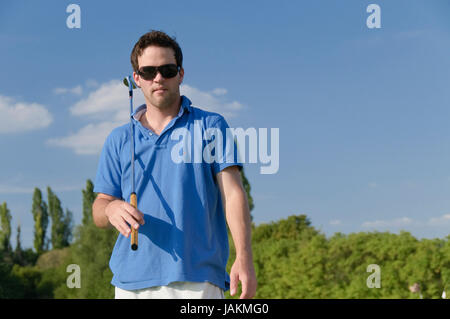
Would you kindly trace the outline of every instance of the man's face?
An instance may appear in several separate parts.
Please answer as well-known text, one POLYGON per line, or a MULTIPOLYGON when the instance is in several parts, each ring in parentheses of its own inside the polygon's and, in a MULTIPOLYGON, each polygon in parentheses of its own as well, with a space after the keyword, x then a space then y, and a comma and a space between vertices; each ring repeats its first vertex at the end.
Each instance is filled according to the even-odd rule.
MULTIPOLYGON (((171 106, 179 100, 180 95, 179 88, 184 76, 184 71, 182 67, 175 77, 166 79, 158 71, 156 77, 152 80, 146 80, 134 72, 133 75, 135 81, 138 86, 140 86, 147 102, 160 109, 165 109, 171 106)), ((142 55, 138 57, 138 62, 139 68, 146 66, 159 66, 167 64, 176 64, 176 60, 174 54, 174 50, 170 48, 153 46, 149 46, 143 51, 142 55)))

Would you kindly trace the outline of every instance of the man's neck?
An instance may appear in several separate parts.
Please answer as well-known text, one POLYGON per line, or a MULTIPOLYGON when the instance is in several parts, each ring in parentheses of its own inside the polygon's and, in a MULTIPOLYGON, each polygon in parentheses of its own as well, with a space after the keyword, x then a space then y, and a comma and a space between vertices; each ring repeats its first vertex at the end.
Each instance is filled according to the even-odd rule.
POLYGON ((160 134, 170 121, 178 115, 181 105, 181 95, 177 102, 168 108, 162 109, 152 105, 146 100, 146 107, 147 105, 146 111, 143 115, 140 120, 143 126, 148 128, 158 135, 160 134))

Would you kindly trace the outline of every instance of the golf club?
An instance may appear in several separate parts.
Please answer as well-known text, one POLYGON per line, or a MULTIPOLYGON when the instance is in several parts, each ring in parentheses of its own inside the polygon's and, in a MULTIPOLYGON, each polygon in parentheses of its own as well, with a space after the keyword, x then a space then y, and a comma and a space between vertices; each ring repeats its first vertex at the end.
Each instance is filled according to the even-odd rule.
MULTIPOLYGON (((127 86, 129 90, 130 108, 130 124, 131 146, 131 179, 132 191, 130 197, 130 203, 133 207, 137 209, 137 196, 135 190, 135 184, 134 161, 135 154, 134 137, 134 127, 132 118, 133 110, 133 90, 136 86, 130 75, 129 77, 124 78, 123 83, 127 86)), ((131 250, 138 250, 138 231, 131 225, 131 250)))

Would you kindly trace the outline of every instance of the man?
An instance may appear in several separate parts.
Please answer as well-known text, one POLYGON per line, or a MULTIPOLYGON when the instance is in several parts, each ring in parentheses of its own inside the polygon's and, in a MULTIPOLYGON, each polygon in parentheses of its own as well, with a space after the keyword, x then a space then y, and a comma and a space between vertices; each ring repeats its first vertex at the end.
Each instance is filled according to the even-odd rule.
MULTIPOLYGON (((116 298, 223 298, 223 292, 228 289, 234 296, 240 280, 242 289, 241 298, 252 298, 256 290, 256 281, 251 248, 250 217, 247 199, 240 177, 241 164, 233 157, 220 161, 192 160, 199 146, 204 149, 207 129, 218 129, 225 135, 228 125, 221 115, 193 107, 189 99, 180 95, 179 87, 183 80, 182 52, 177 42, 161 31, 151 31, 141 37, 134 47, 131 56, 134 80, 143 92, 146 103, 135 110, 132 120, 135 127, 135 174, 138 211, 128 203, 131 194, 129 125, 124 125, 113 130, 105 141, 99 163, 94 190, 98 195, 93 205, 93 220, 99 228, 114 227, 120 232, 110 260, 116 298), (229 253, 226 223, 227 221, 236 249, 236 259, 228 276, 225 268, 229 253), (139 248, 135 251, 130 249, 131 226, 139 230, 139 248), (183 161, 177 160, 179 154, 173 150, 183 151, 183 161), (175 133, 184 132, 185 141, 179 142, 180 134, 175 133), (187 137, 194 137, 192 145, 187 137)), ((237 154, 236 146, 233 142, 230 151, 224 144, 223 154, 237 154)))

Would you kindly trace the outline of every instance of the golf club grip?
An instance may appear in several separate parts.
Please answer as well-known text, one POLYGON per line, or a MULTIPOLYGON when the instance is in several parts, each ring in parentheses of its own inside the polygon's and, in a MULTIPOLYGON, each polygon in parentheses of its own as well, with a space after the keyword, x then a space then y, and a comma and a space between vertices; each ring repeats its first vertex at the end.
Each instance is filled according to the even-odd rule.
MULTIPOLYGON (((138 246, 138 231, 133 227, 131 227, 131 249, 133 250, 137 250, 138 246)), ((137 197, 135 193, 132 193, 130 197, 130 203, 133 207, 137 209, 137 197)))

